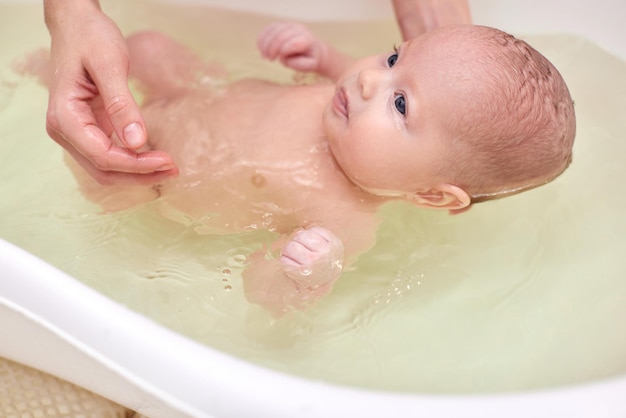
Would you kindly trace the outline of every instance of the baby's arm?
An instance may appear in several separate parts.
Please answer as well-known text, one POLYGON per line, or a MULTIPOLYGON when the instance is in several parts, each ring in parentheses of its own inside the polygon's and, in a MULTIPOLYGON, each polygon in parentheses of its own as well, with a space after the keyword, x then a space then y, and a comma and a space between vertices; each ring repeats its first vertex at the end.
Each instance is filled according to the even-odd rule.
POLYGON ((283 248, 281 252, 280 263, 283 270, 288 277, 297 282, 299 286, 308 289, 315 289, 337 278, 341 272, 344 258, 344 246, 340 239, 327 229, 320 227, 312 227, 297 231, 293 234, 290 240, 283 248))
POLYGON ((319 218, 327 220, 320 226, 311 226, 282 237, 269 248, 257 252, 250 256, 250 265, 243 273, 245 294, 249 302, 261 305, 274 313, 281 314, 292 309, 306 309, 331 291, 336 281, 347 268, 356 261, 357 257, 372 248, 375 242, 376 231, 380 221, 373 210, 347 210, 333 206, 329 212, 319 207, 316 211, 322 214, 319 218))
POLYGON ((353 59, 342 53, 314 35, 302 24, 291 22, 276 22, 265 28, 259 35, 257 45, 263 57, 270 60, 279 59, 282 64, 297 71, 317 73, 334 81, 351 65, 353 59))
POLYGON ((341 240, 328 230, 321 227, 312 227, 306 229, 298 230, 289 237, 285 237, 274 244, 280 251, 279 255, 268 254, 266 250, 261 250, 250 257, 251 265, 243 273, 246 295, 249 301, 263 306, 276 314, 280 314, 292 309, 303 309, 312 304, 331 291, 333 285, 342 272, 344 260, 344 246, 341 240))
POLYGON ((204 62, 198 55, 189 48, 164 34, 152 31, 145 31, 134 34, 127 38, 127 43, 130 56, 130 76, 137 80, 140 84, 146 97, 146 101, 162 99, 168 99, 179 94, 196 89, 198 83, 205 79, 219 78, 227 75, 226 70, 217 64, 204 62))

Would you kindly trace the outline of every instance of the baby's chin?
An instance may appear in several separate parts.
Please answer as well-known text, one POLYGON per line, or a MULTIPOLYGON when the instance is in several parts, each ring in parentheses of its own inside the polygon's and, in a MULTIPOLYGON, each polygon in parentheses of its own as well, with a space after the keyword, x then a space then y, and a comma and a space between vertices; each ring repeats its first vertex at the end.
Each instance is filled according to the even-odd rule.
POLYGON ((407 199, 414 194, 413 193, 405 191, 391 189, 385 188, 381 185, 380 187, 375 184, 369 184, 366 182, 364 182, 356 176, 354 176, 348 171, 342 169, 347 178, 356 186, 363 191, 374 196, 385 198, 396 198, 407 199))
POLYGON ((330 134, 329 130, 329 126, 331 122, 333 119, 333 106, 332 99, 326 103, 322 115, 322 121, 325 133, 328 135, 330 134))
POLYGON ((322 124, 324 133, 326 137, 326 140, 329 144, 332 151, 333 145, 334 144, 338 143, 340 134, 339 130, 339 126, 337 126, 335 119, 334 121, 335 116, 333 113, 332 102, 327 104, 322 115, 322 124))
POLYGON ((359 188, 366 192, 376 196, 388 198, 401 198, 405 199, 410 197, 411 193, 405 191, 393 190, 371 187, 367 187, 359 184, 353 181, 359 188))

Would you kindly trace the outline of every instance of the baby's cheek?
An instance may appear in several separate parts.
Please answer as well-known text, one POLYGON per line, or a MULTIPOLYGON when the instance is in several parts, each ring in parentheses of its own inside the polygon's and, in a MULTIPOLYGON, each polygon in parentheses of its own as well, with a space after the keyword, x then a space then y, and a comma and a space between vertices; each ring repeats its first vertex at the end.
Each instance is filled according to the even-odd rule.
POLYGON ((372 186, 385 171, 394 170, 393 164, 389 163, 385 150, 378 147, 378 144, 365 141, 360 141, 353 147, 351 147, 350 151, 345 153, 345 165, 356 183, 372 186))

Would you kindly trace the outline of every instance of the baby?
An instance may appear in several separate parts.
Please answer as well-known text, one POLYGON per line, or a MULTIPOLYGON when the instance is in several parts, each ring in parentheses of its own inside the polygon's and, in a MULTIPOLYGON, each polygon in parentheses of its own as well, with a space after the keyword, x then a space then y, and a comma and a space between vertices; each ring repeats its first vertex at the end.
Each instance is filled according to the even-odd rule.
POLYGON ((312 71, 333 81, 304 85, 282 85, 255 79, 243 79, 227 85, 217 83, 216 71, 182 46, 158 33, 140 33, 129 38, 131 73, 145 94, 143 109, 151 148, 168 151, 178 165, 179 175, 155 187, 99 185, 74 164, 74 170, 85 192, 110 210, 157 199, 164 215, 195 227, 201 233, 266 229, 281 236, 272 246, 252 254, 243 275, 246 298, 279 313, 292 309, 302 309, 329 292, 344 268, 374 245, 378 208, 386 202, 400 199, 422 207, 462 213, 475 203, 507 196, 542 185, 560 175, 571 161, 575 127, 573 103, 563 78, 549 61, 524 42, 493 28, 468 25, 443 27, 400 45, 393 52, 353 62, 297 24, 280 22, 267 27, 258 38, 260 54, 299 71, 312 71))

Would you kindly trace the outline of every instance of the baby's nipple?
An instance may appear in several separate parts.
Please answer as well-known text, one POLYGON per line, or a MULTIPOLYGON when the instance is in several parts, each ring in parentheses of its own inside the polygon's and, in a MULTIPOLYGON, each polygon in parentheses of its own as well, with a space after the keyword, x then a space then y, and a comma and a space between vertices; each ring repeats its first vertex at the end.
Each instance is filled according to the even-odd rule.
POLYGON ((266 178, 261 174, 257 173, 256 173, 251 177, 251 181, 252 185, 258 188, 261 188, 265 186, 267 182, 266 178))

